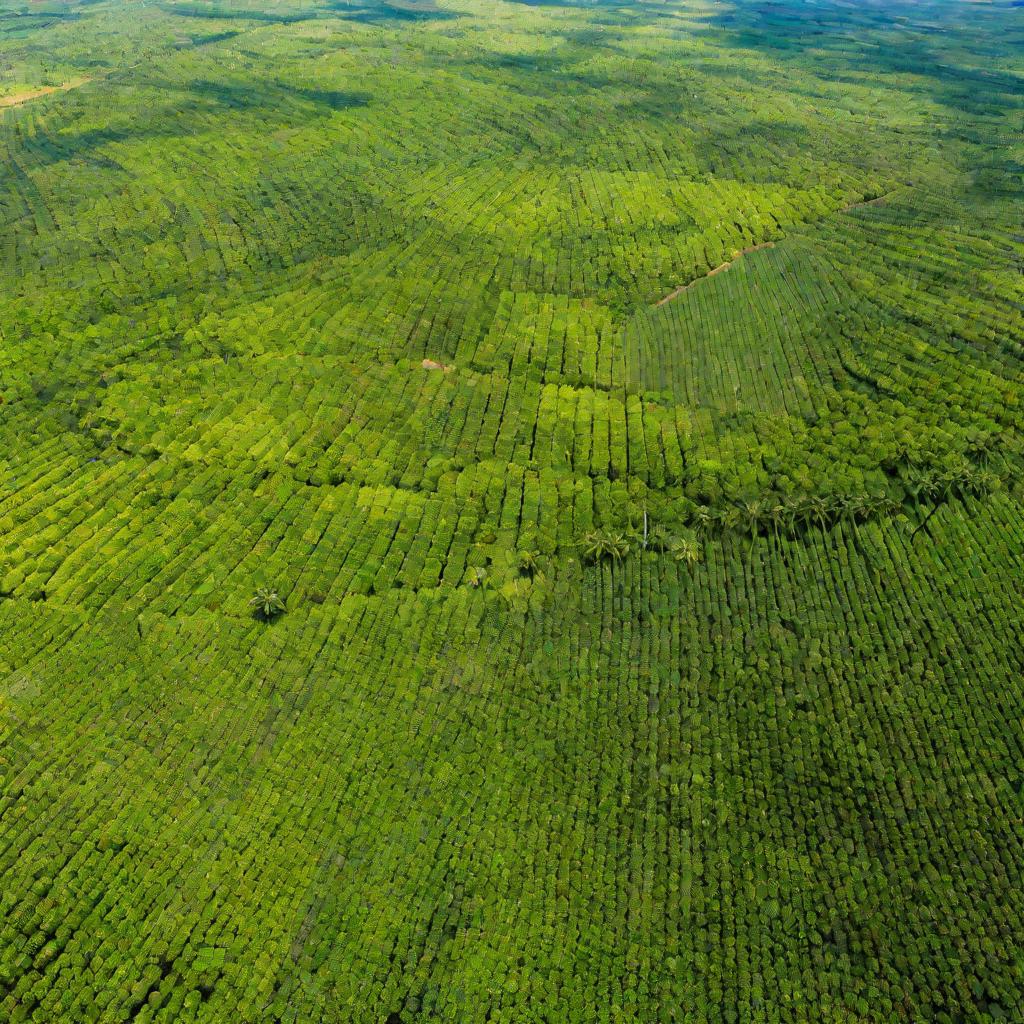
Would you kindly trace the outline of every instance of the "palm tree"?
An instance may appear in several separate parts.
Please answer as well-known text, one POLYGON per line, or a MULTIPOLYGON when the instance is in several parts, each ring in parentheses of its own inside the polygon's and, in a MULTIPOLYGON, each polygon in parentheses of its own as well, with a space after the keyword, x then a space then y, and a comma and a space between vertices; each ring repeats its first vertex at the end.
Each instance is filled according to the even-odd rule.
POLYGON ((904 485, 908 495, 913 501, 916 515, 920 515, 921 498, 925 490, 927 479, 925 474, 915 470, 908 477, 904 485))
POLYGON ((799 496, 791 495, 786 497, 783 503, 785 522, 787 532, 791 534, 796 534, 798 528, 801 524, 803 519, 805 503, 805 498, 799 496))
POLYGON ((691 566, 700 561, 700 553, 695 543, 686 539, 674 538, 669 549, 672 556, 676 561, 691 566))
POLYGON ((275 589, 262 587, 257 589, 255 596, 249 602, 250 606, 254 608, 254 615, 264 621, 270 621, 285 610, 285 604, 275 589))
POLYGON ((957 490, 960 490, 965 481, 965 470, 953 468, 937 474, 936 479, 937 493, 941 501, 949 501, 957 490))
POLYGON ((812 496, 807 500, 811 515, 818 521, 819 526, 822 530, 826 529, 830 507, 830 502, 825 498, 821 496, 812 496))
POLYGON ((935 499, 940 495, 942 488, 940 480, 940 474, 934 470, 923 475, 922 492, 925 497, 931 499, 935 499))
POLYGON ((781 531, 786 528, 788 524, 789 512, 786 504, 777 502, 768 508, 767 513, 767 517, 772 529, 776 543, 777 545, 780 538, 781 531))
POLYGON ((665 552, 669 549, 674 538, 664 526, 657 524, 649 531, 648 538, 648 547, 657 552, 665 552))
POLYGON ((807 495, 803 495, 793 501, 791 505, 795 522, 806 529, 813 521, 815 512, 814 499, 807 495))
POLYGON ((739 526, 741 521, 740 513, 738 509, 734 507, 731 507, 720 510, 716 515, 716 519, 723 533, 727 533, 739 526))
POLYGON ((893 514, 899 509, 900 505, 891 497, 887 495, 877 495, 870 500, 870 514, 876 517, 880 517, 893 514))
POLYGON ((527 549, 517 551, 517 557, 518 567, 520 574, 533 577, 537 571, 540 552, 535 550, 527 549))
POLYGON ((584 558, 594 564, 609 557, 612 561, 620 561, 629 553, 629 541, 620 533, 615 533, 607 531, 593 531, 585 536, 580 546, 584 558))
POLYGON ((990 470, 983 468, 974 473, 969 483, 970 488, 975 495, 980 496, 991 492, 999 488, 1001 482, 999 476, 990 470))
POLYGON ((841 499, 838 506, 838 511, 841 522, 851 524, 855 542, 859 544, 860 538, 858 524, 864 521, 870 514, 872 506, 872 498, 866 494, 856 494, 847 496, 841 499))
POLYGON ((711 509, 706 506, 697 506, 693 513, 693 521, 694 529, 700 534, 707 532, 714 521, 715 516, 711 509))
POLYGON ((751 543, 749 551, 752 553, 756 538, 761 522, 766 510, 764 502, 760 500, 754 500, 745 502, 742 509, 742 517, 746 524, 750 532, 751 543))

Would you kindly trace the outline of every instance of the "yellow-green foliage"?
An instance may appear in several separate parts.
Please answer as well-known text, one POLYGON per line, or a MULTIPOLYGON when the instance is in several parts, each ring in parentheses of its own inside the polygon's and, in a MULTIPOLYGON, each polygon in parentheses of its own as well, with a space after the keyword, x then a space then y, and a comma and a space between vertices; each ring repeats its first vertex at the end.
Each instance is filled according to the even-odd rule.
POLYGON ((1019 9, 1005 2, 430 0, 0 2, 0 1020, 110 1024, 672 1024, 914 1024, 1024 1020, 1024 772, 1022 440, 1024 61, 1019 9))

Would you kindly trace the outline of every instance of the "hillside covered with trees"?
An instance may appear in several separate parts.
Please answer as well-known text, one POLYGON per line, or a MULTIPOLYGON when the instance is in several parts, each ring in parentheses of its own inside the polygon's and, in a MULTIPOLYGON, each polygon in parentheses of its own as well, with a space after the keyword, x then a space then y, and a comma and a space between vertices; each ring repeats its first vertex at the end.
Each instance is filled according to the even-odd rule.
POLYGON ((968 1024, 1024 1020, 1024 15, 1019 1, 911 0, 0 0, 0 1020, 44 1024, 968 1024))

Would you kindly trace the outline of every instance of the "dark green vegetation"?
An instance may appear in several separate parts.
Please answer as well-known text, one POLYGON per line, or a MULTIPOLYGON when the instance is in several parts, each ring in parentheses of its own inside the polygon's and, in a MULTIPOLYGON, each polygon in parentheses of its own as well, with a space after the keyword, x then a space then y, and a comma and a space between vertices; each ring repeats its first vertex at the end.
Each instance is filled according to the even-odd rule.
POLYGON ((1021 11, 1007 3, 508 3, 475 1, 3 3, 0 13, 0 311, 0 1020, 48 1022, 352 1022, 356 1024, 970 1023, 1024 1019, 1024 35, 1021 11))

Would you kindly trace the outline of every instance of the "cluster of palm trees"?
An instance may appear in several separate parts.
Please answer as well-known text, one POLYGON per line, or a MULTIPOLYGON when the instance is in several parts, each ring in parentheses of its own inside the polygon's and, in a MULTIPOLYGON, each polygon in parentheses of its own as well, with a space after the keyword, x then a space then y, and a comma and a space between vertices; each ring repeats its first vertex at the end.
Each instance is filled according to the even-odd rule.
POLYGON ((593 563, 609 560, 618 563, 636 548, 649 549, 667 553, 681 563, 691 565, 700 560, 699 549, 693 541, 672 534, 663 528, 656 527, 648 533, 642 534, 634 529, 624 532, 605 530, 593 531, 585 535, 579 547, 584 560, 593 563))
POLYGON ((1001 480, 997 474, 985 466, 968 464, 956 468, 944 470, 917 470, 907 475, 905 485, 909 496, 914 502, 915 508, 919 509, 922 501, 933 502, 941 502, 946 501, 957 495, 969 495, 980 496, 1000 488, 1001 480))
POLYGON ((629 537, 624 533, 607 530, 596 530, 585 535, 580 544, 580 550, 584 560, 595 563, 607 560, 618 562, 625 558, 629 553, 631 548, 629 537))
MULTIPOLYGON (((897 512, 903 504, 889 495, 860 493, 841 495, 803 495, 751 500, 720 508, 699 506, 692 515, 692 526, 699 535, 728 532, 747 532, 753 537, 760 533, 793 535, 808 527, 827 529, 843 521, 856 527, 860 523, 897 512)), ((918 513, 922 503, 941 503, 957 496, 981 496, 999 488, 1001 481, 999 475, 984 467, 967 464, 951 469, 915 470, 903 480, 907 495, 918 513)))
MULTIPOLYGON (((849 524, 856 531, 859 524, 896 513, 904 504, 889 495, 864 493, 841 495, 800 495, 755 499, 721 507, 699 506, 693 511, 688 524, 698 538, 733 532, 749 534, 752 545, 759 534, 793 536, 808 528, 829 529, 839 523, 849 524)), ((957 496, 983 496, 1001 487, 1001 477, 984 464, 964 463, 952 468, 913 468, 903 479, 907 497, 920 517, 922 503, 939 505, 957 496)), ((645 515, 643 533, 633 526, 627 530, 596 530, 587 534, 579 545, 583 558, 588 562, 620 561, 637 548, 669 553, 685 564, 693 564, 701 558, 696 544, 659 526, 647 531, 645 515)))
MULTIPOLYGON (((721 507, 696 506, 688 524, 697 539, 730 532, 749 533, 751 548, 759 534, 792 536, 812 526, 826 531, 838 523, 849 523, 855 531, 860 523, 897 512, 903 504, 888 495, 853 494, 828 496, 809 494, 755 499, 721 507)), ((578 545, 582 558, 589 563, 620 562, 636 549, 661 552, 690 567, 700 561, 700 550, 696 541, 676 534, 659 524, 649 528, 646 511, 641 526, 632 525, 625 530, 599 529, 586 534, 578 545)), ((902 477, 906 494, 919 518, 922 504, 927 503, 936 507, 956 496, 980 496, 1000 488, 1001 478, 985 464, 964 463, 952 468, 913 467, 902 477)), ((260 588, 250 602, 256 617, 268 623, 285 611, 285 604, 275 589, 260 588)), ((514 554, 519 575, 543 581, 538 564, 541 553, 528 544, 514 554)), ((473 588, 486 588, 490 582, 485 569, 476 568, 469 577, 473 588)), ((929 513, 917 530, 931 517, 929 513)))
POLYGON ((717 509, 701 506, 693 513, 693 527, 698 534, 737 532, 749 533, 752 539, 760 533, 795 535, 802 529, 813 527, 826 529, 840 521, 847 521, 855 524, 898 510, 899 504, 888 496, 864 495, 842 496, 803 495, 786 497, 781 499, 756 499, 717 509))

